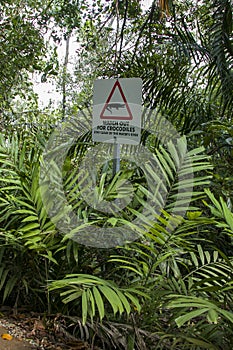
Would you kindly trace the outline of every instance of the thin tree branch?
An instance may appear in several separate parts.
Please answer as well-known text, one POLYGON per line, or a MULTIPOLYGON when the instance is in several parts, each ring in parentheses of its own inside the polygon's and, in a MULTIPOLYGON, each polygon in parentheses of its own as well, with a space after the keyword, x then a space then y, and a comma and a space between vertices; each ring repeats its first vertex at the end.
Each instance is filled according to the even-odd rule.
POLYGON ((131 61, 131 66, 133 63, 134 59, 136 55, 137 50, 139 43, 140 40, 144 30, 146 27, 149 21, 152 20, 155 8, 155 0, 154 0, 152 4, 150 12, 146 20, 142 26, 139 33, 135 46, 135 47, 131 61))
POLYGON ((121 30, 120 38, 121 38, 119 51, 118 60, 119 61, 120 61, 122 52, 123 42, 124 35, 124 31, 126 24, 127 15, 128 7, 129 3, 128 0, 126 0, 125 8, 124 17, 124 18, 121 30))
POLYGON ((117 17, 116 15, 117 20, 117 24, 115 40, 115 47, 114 64, 114 68, 115 76, 119 75, 117 73, 117 45, 118 41, 119 27, 119 13, 118 0, 116 0, 116 11, 117 17))
POLYGON ((69 33, 66 40, 66 46, 64 62, 63 66, 62 83, 62 97, 63 95, 62 102, 62 112, 63 120, 64 120, 66 112, 66 101, 67 103, 66 96, 66 86, 67 70, 69 59, 69 49, 70 43, 71 33, 69 33))

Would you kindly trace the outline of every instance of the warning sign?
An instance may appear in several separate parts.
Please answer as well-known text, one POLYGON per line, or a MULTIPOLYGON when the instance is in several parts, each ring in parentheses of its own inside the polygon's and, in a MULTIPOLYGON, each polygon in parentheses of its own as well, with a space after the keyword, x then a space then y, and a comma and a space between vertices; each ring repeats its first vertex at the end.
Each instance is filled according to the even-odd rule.
POLYGON ((119 81, 118 79, 115 83, 102 111, 100 117, 102 119, 127 120, 132 120, 133 116, 121 86, 119 81), (119 102, 113 102, 115 99, 113 95, 117 93, 116 89, 118 89, 120 94, 120 98, 122 99, 121 103, 119 102), (116 115, 119 114, 123 114, 125 113, 125 115, 116 115), (115 113, 118 111, 119 109, 119 113, 115 113))
POLYGON ((131 78, 129 79, 119 79, 99 80, 95 81, 94 88, 93 124, 92 136, 93 141, 102 142, 128 144, 137 144, 140 142, 141 132, 141 114, 142 92, 142 81, 138 78, 131 78))

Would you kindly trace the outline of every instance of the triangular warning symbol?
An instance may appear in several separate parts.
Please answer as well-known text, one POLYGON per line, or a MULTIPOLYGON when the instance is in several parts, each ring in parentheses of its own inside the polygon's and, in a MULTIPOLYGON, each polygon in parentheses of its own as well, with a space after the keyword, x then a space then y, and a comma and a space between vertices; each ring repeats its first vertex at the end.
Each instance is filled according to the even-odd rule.
POLYGON ((114 85, 107 99, 100 115, 100 119, 125 120, 132 120, 133 116, 121 86, 118 80, 117 80, 114 85), (116 90, 117 88, 120 94, 120 99, 122 99, 122 101, 116 101, 118 102, 111 101, 112 98, 114 93, 118 91, 116 90), (122 114, 121 112, 122 109, 122 114))

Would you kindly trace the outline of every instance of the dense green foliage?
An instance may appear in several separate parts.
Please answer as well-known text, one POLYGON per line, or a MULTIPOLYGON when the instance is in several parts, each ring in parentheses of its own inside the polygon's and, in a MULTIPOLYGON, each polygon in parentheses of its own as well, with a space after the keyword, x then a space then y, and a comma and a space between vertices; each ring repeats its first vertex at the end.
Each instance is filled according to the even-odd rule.
POLYGON ((93 1, 88 5, 86 1, 9 0, 0 2, 0 66, 1 70, 0 89, 0 303, 13 307, 16 313, 19 306, 47 314, 62 313, 78 338, 90 335, 90 343, 110 349, 176 349, 232 349, 233 337, 233 214, 232 210, 233 200, 233 135, 232 118, 233 96, 233 60, 232 5, 231 0, 191 1, 167 0, 153 1, 147 10, 142 1, 128 0, 93 1), (90 237, 89 246, 83 245, 60 232, 61 228, 49 217, 42 198, 47 186, 46 182, 41 187, 40 172, 46 144, 55 127, 77 115, 81 122, 87 118, 92 102, 92 90, 94 78, 141 77, 143 81, 143 103, 146 108, 152 108, 159 121, 163 115, 182 135, 175 143, 172 139, 162 145, 154 136, 143 133, 142 142, 153 154, 153 160, 160 170, 160 174, 147 166, 154 192, 157 193, 160 175, 165 179, 162 185, 165 200, 154 196, 141 168, 123 161, 121 171, 112 177, 112 163, 105 164, 95 175, 96 185, 91 194, 92 206, 86 202, 82 195, 81 185, 84 180, 91 186, 79 171, 86 154, 96 146, 85 128, 72 145, 65 159, 62 169, 58 169, 55 158, 52 173, 58 189, 62 184, 67 201, 64 216, 72 209, 84 225, 72 228, 75 234, 93 227, 119 228, 123 225, 138 234, 138 240, 109 249, 91 247, 94 236, 90 237), (33 90, 32 74, 38 74, 43 82, 53 81, 61 93, 61 103, 41 107, 37 96, 33 90), (104 201, 118 203, 130 193, 133 198, 123 211, 114 214, 96 209, 94 204, 104 201), (71 70, 69 65, 71 40, 76 41, 77 49, 71 70), (66 46, 63 63, 59 61, 57 52, 62 41, 66 46), (144 224, 139 227, 134 222, 135 217, 140 217, 144 224), (151 215, 149 221, 143 211, 145 206, 151 215), (145 202, 147 195, 154 200, 153 204, 145 202), (183 214, 190 196, 191 202, 183 214))

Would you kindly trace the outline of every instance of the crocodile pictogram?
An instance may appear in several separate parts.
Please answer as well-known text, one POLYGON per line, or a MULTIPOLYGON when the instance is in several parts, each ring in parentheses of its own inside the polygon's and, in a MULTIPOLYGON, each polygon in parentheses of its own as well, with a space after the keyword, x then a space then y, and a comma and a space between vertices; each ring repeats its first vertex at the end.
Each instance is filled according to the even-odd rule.
POLYGON ((125 108, 125 104, 115 103, 109 103, 106 108, 112 115, 112 109, 115 109, 119 110, 121 108, 125 108))

